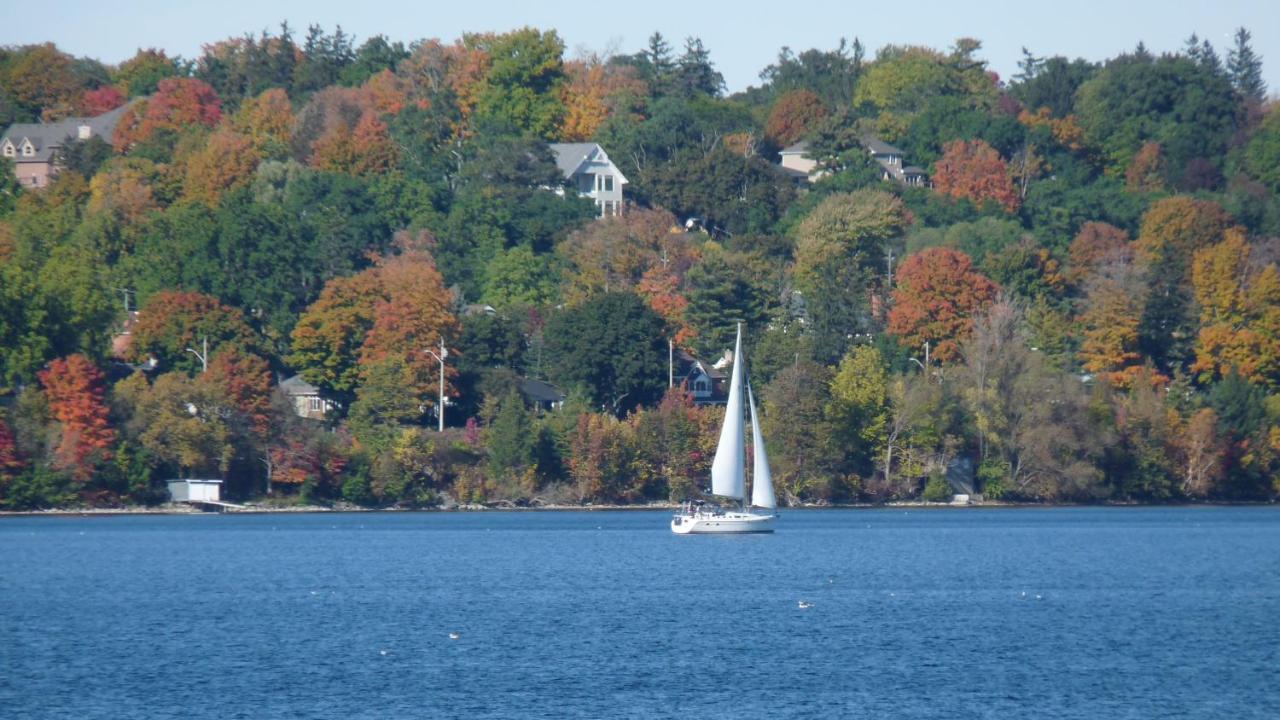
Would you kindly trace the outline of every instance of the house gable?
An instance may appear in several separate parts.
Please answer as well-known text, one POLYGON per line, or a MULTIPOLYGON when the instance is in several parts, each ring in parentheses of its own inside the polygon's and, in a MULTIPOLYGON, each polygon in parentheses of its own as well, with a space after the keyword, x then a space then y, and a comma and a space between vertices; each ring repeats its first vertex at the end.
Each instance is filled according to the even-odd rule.
POLYGON ((621 214, 623 198, 623 186, 630 183, 597 143, 554 143, 549 145, 559 169, 567 185, 577 191, 580 196, 592 198, 600 209, 602 217, 621 214))

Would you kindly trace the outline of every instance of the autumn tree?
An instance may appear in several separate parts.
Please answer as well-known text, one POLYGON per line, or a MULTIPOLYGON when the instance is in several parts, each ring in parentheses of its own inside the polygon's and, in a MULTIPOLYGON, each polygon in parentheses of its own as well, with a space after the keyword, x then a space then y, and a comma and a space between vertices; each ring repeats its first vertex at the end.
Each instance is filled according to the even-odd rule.
POLYGON ((148 99, 131 105, 119 119, 113 141, 115 148, 121 152, 126 152, 164 132, 176 134, 190 126, 214 127, 222 116, 221 101, 209 84, 194 78, 167 78, 159 82, 156 93, 148 99))
POLYGON ((316 301, 301 316, 292 333, 292 354, 286 359, 307 380, 348 403, 365 376, 361 366, 393 357, 415 375, 414 389, 430 389, 436 370, 435 362, 423 349, 437 347, 442 335, 449 340, 457 335, 456 321, 450 309, 451 298, 430 256, 420 251, 411 251, 383 260, 377 265, 351 277, 330 279, 316 301))
POLYGON ((933 179, 937 191, 956 198, 967 198, 978 204, 988 201, 994 202, 1012 214, 1019 208, 1020 197, 1012 181, 1006 164, 997 151, 982 140, 957 140, 945 144, 943 155, 936 163, 933 179))
POLYGON ((1126 187, 1131 191, 1146 192, 1158 192, 1164 189, 1164 185, 1161 146, 1155 142, 1147 142, 1134 155, 1125 172, 1126 187))
POLYGON ((1069 247, 1067 277, 1071 283, 1081 283, 1100 266, 1112 261, 1128 261, 1132 259, 1133 250, 1130 246, 1128 232, 1107 223, 1090 221, 1083 224, 1069 247))
POLYGON ((114 87, 107 85, 86 92, 81 96, 77 110, 79 114, 90 117, 94 117, 118 108, 126 102, 126 96, 114 87))
POLYGON ((563 104, 565 109, 560 134, 561 139, 567 142, 584 142, 593 138, 598 128, 613 115, 634 113, 639 103, 648 93, 647 85, 638 75, 635 68, 612 61, 608 58, 593 54, 582 59, 564 63, 567 80, 562 87, 563 104))
POLYGON ((973 269, 971 261, 964 253, 946 248, 931 248, 910 256, 898 268, 893 296, 894 305, 889 314, 888 331, 897 336, 904 346, 914 348, 921 347, 927 341, 930 345, 930 356, 941 362, 950 362, 958 357, 958 344, 967 336, 976 314, 995 299, 999 288, 991 281, 973 269))
POLYGON ((1192 282, 1200 312, 1200 328, 1196 349, 1196 359, 1192 368, 1206 384, 1229 373, 1233 367, 1250 382, 1273 386, 1280 382, 1280 275, 1274 262, 1252 272, 1249 266, 1250 248, 1239 230, 1228 230, 1222 243, 1196 251, 1192 265, 1192 282))
POLYGON ((59 439, 53 455, 53 467, 68 471, 76 482, 84 485, 92 479, 97 464, 110 460, 116 434, 110 424, 109 411, 105 402, 105 378, 93 362, 83 355, 76 354, 52 361, 38 376, 44 389, 52 416, 59 424, 58 433, 59 439))
POLYGON ((1112 260, 1102 263, 1084 282, 1085 301, 1079 321, 1082 337, 1078 357, 1085 371, 1097 375, 1110 384, 1122 387, 1129 386, 1137 373, 1142 370, 1143 356, 1139 347, 1139 328, 1144 306, 1145 267, 1120 256, 1113 256, 1112 260))
POLYGON ((222 195, 235 188, 248 184, 260 159, 256 153, 252 142, 244 136, 231 130, 223 129, 212 134, 203 148, 190 156, 187 160, 183 187, 186 197, 216 207, 222 195))
POLYGON ((771 109, 765 128, 766 136, 782 147, 788 146, 805 137, 828 117, 828 110, 816 93, 806 89, 795 89, 779 97, 771 109))
POLYGON ((139 313, 139 320, 133 331, 129 352, 133 362, 144 362, 153 357, 161 368, 178 370, 191 374, 201 371, 202 363, 190 349, 203 353, 206 340, 210 354, 234 347, 249 352, 258 352, 261 347, 261 339, 248 325, 240 311, 223 304, 211 296, 195 292, 161 291, 144 300, 139 313))
POLYGON ((23 46, 12 51, 0 68, 0 80, 18 118, 29 121, 49 121, 72 115, 81 90, 81 84, 75 73, 75 58, 59 50, 52 42, 38 45, 23 46))
POLYGON ((1224 232, 1231 224, 1231 218, 1219 204, 1186 196, 1174 196, 1154 202, 1143 217, 1139 234, 1134 244, 1139 258, 1149 269, 1147 276, 1146 301, 1140 327, 1141 349, 1163 370, 1168 371, 1175 365, 1180 364, 1191 354, 1190 339, 1195 335, 1191 268, 1193 255, 1197 250, 1220 242, 1224 232))
POLYGON ((256 156, 267 159, 283 159, 288 156, 292 142, 294 118, 289 98, 283 89, 273 87, 254 98, 246 99, 231 120, 231 127, 249 140, 256 156))
POLYGON ((665 210, 638 208, 623 215, 604 218, 576 230, 565 240, 557 245, 556 252, 566 261, 565 296, 570 303, 582 302, 600 293, 634 289, 648 271, 656 267, 668 268, 677 279, 682 278, 697 257, 697 250, 690 235, 680 231, 676 217, 665 210))

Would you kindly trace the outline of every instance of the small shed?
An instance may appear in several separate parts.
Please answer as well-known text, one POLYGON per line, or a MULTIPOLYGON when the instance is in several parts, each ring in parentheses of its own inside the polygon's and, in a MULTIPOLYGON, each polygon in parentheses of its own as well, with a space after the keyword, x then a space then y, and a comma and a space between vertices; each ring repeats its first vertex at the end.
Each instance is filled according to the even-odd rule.
POLYGON ((203 479, 175 479, 167 482, 172 502, 220 502, 220 492, 221 480, 203 479))

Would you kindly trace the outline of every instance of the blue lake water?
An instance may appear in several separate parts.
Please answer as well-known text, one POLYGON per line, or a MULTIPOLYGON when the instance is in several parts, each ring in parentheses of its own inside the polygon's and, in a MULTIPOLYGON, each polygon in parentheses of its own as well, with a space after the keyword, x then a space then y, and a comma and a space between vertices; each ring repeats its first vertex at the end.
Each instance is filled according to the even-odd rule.
POLYGON ((705 718, 1280 718, 1280 507, 794 511, 784 513, 772 536, 692 537, 671 535, 666 512, 599 512, 30 517, 0 519, 0 718, 640 718, 686 716, 705 718))

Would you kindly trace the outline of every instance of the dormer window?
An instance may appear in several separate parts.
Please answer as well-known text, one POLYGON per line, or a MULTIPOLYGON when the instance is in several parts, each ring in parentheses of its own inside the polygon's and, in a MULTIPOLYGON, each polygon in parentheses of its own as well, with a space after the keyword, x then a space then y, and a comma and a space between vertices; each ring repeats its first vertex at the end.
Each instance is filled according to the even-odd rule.
POLYGON ((78 131, 77 135, 79 140, 86 140, 90 138, 92 133, 90 126, 86 125, 78 125, 78 131))
POLYGON ((15 157, 15 149, 13 145, 9 142, 5 142, 3 146, 3 155, 6 157, 15 157))
POLYGON ((34 147, 28 142, 23 145, 22 150, 22 155, 25 157, 30 157, 34 156, 34 147))

